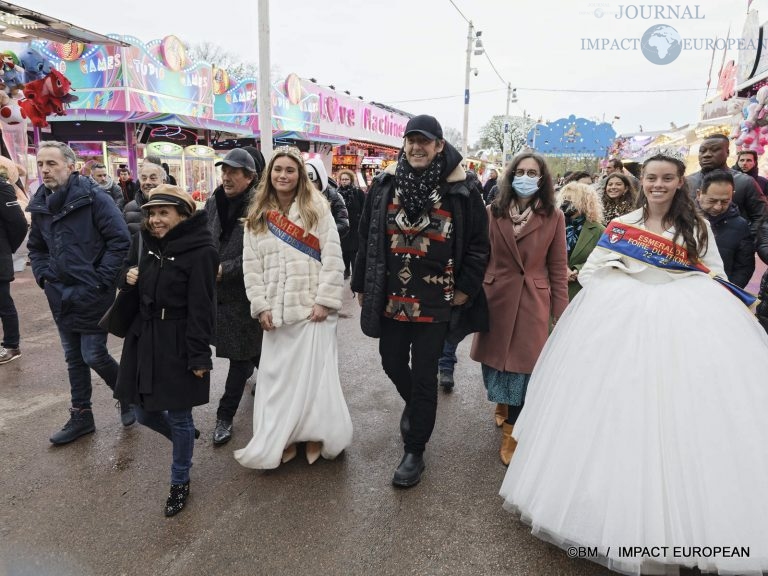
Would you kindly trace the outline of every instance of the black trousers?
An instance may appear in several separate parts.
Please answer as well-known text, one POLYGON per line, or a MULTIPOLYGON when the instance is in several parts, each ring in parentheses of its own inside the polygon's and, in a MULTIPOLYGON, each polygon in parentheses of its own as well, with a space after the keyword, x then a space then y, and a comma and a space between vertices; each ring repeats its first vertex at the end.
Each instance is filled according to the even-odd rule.
POLYGON ((219 403, 217 414, 217 419, 232 421, 236 413, 243 395, 245 384, 259 364, 260 356, 257 356, 248 360, 230 360, 229 369, 225 385, 225 391, 219 403))
POLYGON ((419 454, 423 452, 434 428, 437 406, 437 383, 438 361, 441 355, 448 327, 448 323, 426 323, 404 322, 383 318, 379 349, 381 355, 384 371, 396 386, 398 392, 405 402, 410 415, 410 431, 405 437, 405 452, 419 454))

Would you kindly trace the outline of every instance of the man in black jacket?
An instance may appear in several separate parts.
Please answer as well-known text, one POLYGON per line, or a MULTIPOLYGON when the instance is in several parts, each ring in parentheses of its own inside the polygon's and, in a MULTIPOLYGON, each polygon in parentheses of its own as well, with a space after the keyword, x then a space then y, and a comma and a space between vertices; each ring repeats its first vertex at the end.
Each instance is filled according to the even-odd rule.
POLYGON ((144 217, 142 210, 142 206, 153 189, 167 181, 167 174, 160 164, 149 161, 146 158, 139 170, 139 178, 140 189, 136 191, 133 200, 123 207, 123 214, 131 236, 140 230, 142 221, 144 217))
POLYGON ((701 188, 704 174, 717 169, 729 171, 733 174, 735 190, 733 200, 742 216, 749 222, 752 233, 755 234, 760 221, 764 214, 766 203, 765 198, 755 181, 750 177, 735 170, 730 170, 727 164, 730 139, 724 134, 715 134, 706 138, 700 145, 698 157, 701 170, 688 176, 687 180, 691 196, 694 200, 696 192, 701 188))
POLYGON ((20 338, 18 314, 10 290, 10 284, 14 279, 13 254, 23 242, 28 228, 26 219, 17 199, 14 187, 6 180, 0 178, 0 320, 2 324, 3 338, 0 344, 0 365, 10 362, 20 357, 20 338))
POLYGON ((397 162, 375 178, 368 193, 359 229, 360 241, 351 286, 361 305, 361 328, 366 335, 380 338, 379 349, 384 370, 405 402, 400 424, 405 453, 394 474, 392 483, 401 488, 417 484, 425 467, 423 453, 434 427, 437 405, 437 372, 444 341, 458 342, 465 334, 487 328, 487 306, 481 287, 489 252, 487 214, 480 193, 469 191, 459 152, 444 140, 441 126, 433 116, 421 115, 411 119, 406 126, 404 145, 397 162))
POLYGON ((251 317, 250 304, 245 289, 242 263, 244 231, 243 222, 260 176, 254 159, 248 151, 236 147, 215 165, 221 166, 222 185, 218 187, 206 202, 205 209, 208 214, 208 227, 212 234, 219 257, 217 280, 216 334, 214 341, 217 357, 229 359, 229 368, 225 384, 225 391, 219 402, 213 438, 213 445, 223 445, 231 439, 234 418, 243 394, 246 383, 260 363, 262 338, 263 334, 259 322, 251 317))
POLYGON ((732 168, 753 178, 757 183, 764 195, 768 196, 768 179, 765 178, 759 175, 758 171, 757 162, 758 157, 756 152, 752 150, 742 150, 737 153, 737 163, 732 168))
POLYGON ((734 180, 730 171, 714 170, 704 176, 701 189, 697 190, 697 202, 711 226, 726 274, 731 282, 742 288, 747 285, 755 270, 755 254, 754 239, 747 221, 739 215, 738 209, 732 202, 734 187, 734 180))
MULTIPOLYGON (((43 183, 30 200, 27 210, 33 215, 28 243, 29 255, 35 280, 44 291, 57 326, 68 369, 71 398, 70 419, 60 431, 51 436, 50 441, 56 445, 66 444, 95 430, 91 404, 91 368, 114 390, 118 375, 118 365, 107 350, 107 333, 97 325, 114 300, 116 282, 130 243, 127 227, 114 201, 100 190, 92 179, 81 176, 75 169, 76 157, 72 149, 60 142, 47 141, 40 144, 37 156, 37 164, 43 183)), ((136 418, 130 406, 121 405, 121 417, 124 427, 133 424, 136 418)))

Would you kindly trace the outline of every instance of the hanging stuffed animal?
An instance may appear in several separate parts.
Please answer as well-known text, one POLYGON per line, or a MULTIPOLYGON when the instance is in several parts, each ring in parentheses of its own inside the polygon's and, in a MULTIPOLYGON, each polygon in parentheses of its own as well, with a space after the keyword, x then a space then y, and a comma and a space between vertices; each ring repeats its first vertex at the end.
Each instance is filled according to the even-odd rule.
POLYGON ((26 74, 25 81, 28 82, 41 79, 48 75, 53 70, 50 62, 46 59, 36 50, 30 48, 21 54, 20 59, 21 64, 26 74))
POLYGON ((77 96, 69 94, 71 87, 71 82, 54 68, 45 78, 27 83, 24 88, 24 99, 19 102, 22 110, 30 120, 34 126, 41 127, 49 126, 46 117, 52 114, 65 115, 64 105, 78 99, 77 96))

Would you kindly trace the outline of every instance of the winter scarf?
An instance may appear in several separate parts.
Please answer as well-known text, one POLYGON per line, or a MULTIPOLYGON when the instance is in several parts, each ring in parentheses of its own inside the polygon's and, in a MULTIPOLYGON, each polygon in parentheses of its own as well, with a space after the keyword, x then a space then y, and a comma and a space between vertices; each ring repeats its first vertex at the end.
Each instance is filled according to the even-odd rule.
POLYGON ((509 212, 513 227, 513 232, 516 237, 519 234, 528 221, 534 209, 534 204, 532 201, 521 214, 517 204, 513 202, 510 206, 509 212))
POLYGON ((397 163, 395 175, 395 183, 396 193, 403 206, 407 222, 412 225, 440 199, 439 190, 440 180, 445 164, 445 156, 440 152, 422 173, 416 172, 407 161, 404 153, 401 153, 397 163))
POLYGON ((226 196, 223 188, 218 188, 214 194, 219 219, 221 226, 221 230, 220 240, 225 241, 230 237, 237 223, 238 217, 242 203, 249 190, 247 189, 236 197, 231 199, 226 196))
POLYGON ((584 215, 582 215, 572 219, 567 217, 566 221, 566 233, 567 253, 569 256, 576 245, 586 219, 584 215))

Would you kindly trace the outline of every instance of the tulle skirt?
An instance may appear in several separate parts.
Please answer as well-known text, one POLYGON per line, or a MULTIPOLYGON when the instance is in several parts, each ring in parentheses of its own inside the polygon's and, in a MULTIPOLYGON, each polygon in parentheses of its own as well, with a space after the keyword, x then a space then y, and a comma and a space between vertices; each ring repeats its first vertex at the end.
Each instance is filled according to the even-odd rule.
POLYGON ((242 466, 258 469, 271 469, 279 466, 284 449, 292 443, 311 441, 322 442, 321 456, 326 459, 333 459, 352 443, 352 423, 339 380, 337 339, 336 334, 338 314, 330 314, 324 322, 303 321, 263 333, 262 357, 255 394, 253 416, 253 437, 246 447, 234 452, 235 457, 242 466))
POLYGON ((768 337, 746 307, 715 282, 703 275, 650 284, 620 271, 601 270, 566 310, 540 356, 529 385, 525 406, 513 432, 519 443, 500 491, 506 509, 520 513, 536 535, 563 547, 582 546, 581 555, 599 554, 594 560, 626 574, 676 574, 677 564, 723 574, 759 574, 768 568, 768 337))

